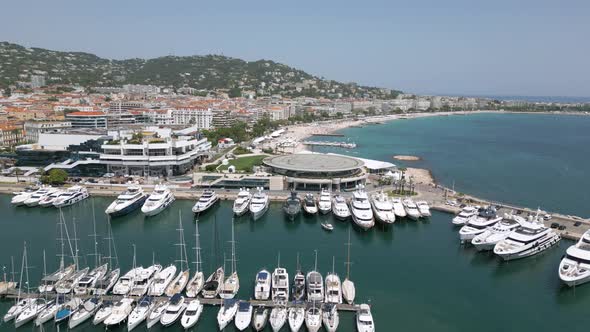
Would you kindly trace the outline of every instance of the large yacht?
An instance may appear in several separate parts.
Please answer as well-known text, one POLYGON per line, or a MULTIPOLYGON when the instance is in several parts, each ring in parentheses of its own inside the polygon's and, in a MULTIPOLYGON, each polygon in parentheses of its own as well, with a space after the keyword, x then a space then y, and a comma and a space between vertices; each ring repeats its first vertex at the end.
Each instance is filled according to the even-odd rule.
POLYGON ((378 193, 371 196, 371 203, 376 220, 382 223, 387 225, 395 223, 395 215, 392 204, 388 196, 382 191, 378 193))
POLYGON ((307 214, 312 215, 316 214, 318 211, 318 207, 315 199, 313 195, 314 194, 309 193, 305 195, 302 205, 303 205, 303 209, 307 214))
POLYGON ((422 200, 423 201, 417 201, 416 204, 420 213, 423 217, 430 217, 431 215, 430 208, 427 202, 422 200))
POLYGON ((53 205, 54 201, 65 191, 59 190, 57 190, 45 196, 39 201, 38 205, 42 207, 53 207, 53 205))
POLYGON ((459 235, 460 241, 465 242, 470 242, 476 236, 484 232, 488 228, 493 226, 504 218, 495 216, 490 218, 481 216, 483 217, 479 217, 473 218, 465 225, 459 230, 459 235))
POLYGON ((495 245, 499 242, 505 239, 509 236, 511 232, 521 225, 521 223, 525 221, 522 217, 509 215, 505 217, 494 225, 486 229, 481 233, 475 236, 471 241, 475 248, 479 251, 493 250, 495 245))
POLYGON ((150 195, 143 205, 141 211, 147 216, 153 216, 158 214, 168 207, 175 201, 175 197, 166 185, 156 185, 154 191, 150 195))
POLYGON ((253 219, 256 220, 266 213, 269 207, 270 202, 268 194, 264 192, 262 187, 258 187, 256 193, 254 194, 250 203, 249 210, 253 219))
POLYGON ((141 187, 136 185, 132 185, 127 188, 127 190, 122 193, 118 196, 116 200, 111 203, 106 210, 105 213, 113 217, 125 215, 141 207, 144 202, 147 198, 147 193, 146 195, 141 187))
POLYGON ((354 223, 363 229, 366 230, 374 226, 374 219, 373 214, 367 193, 364 190, 364 186, 360 185, 357 190, 353 192, 353 196, 350 202, 351 213, 354 223))
POLYGON ((533 220, 525 222, 508 236, 507 238, 497 243, 494 248, 494 253, 506 260, 511 260, 528 257, 539 253, 550 248, 561 240, 561 236, 551 229, 544 226, 540 220, 533 220))
POLYGON ((271 277, 270 272, 265 269, 259 271, 256 276, 256 280, 254 296, 256 300, 268 300, 270 296, 271 292, 271 277))
POLYGON ((335 194, 332 200, 332 212, 335 217, 340 220, 345 220, 349 218, 351 214, 351 213, 345 198, 341 195, 339 194, 335 194))
POLYGON ((407 215, 403 204, 401 198, 392 198, 391 202, 392 202, 393 209, 396 216, 402 218, 402 217, 406 217, 407 215))
POLYGON ((576 244, 571 246, 566 250, 566 254, 562 259, 558 269, 559 277, 563 283, 571 287, 579 285, 590 281, 590 230, 587 230, 576 244))
POLYGON ((461 226, 467 224, 471 219, 476 217, 478 213, 478 209, 475 207, 471 206, 467 206, 462 209, 458 215, 453 218, 452 223, 457 226, 461 226))
POLYGON ((69 188, 64 192, 63 192, 54 200, 53 205, 58 208, 67 206, 72 205, 81 201, 89 197, 89 194, 86 188, 81 186, 73 186, 69 188))
POLYGON ((417 220, 422 216, 415 202, 410 198, 406 198, 402 200, 406 213, 407 217, 408 217, 413 220, 417 220))
POLYGON ((294 220, 294 219, 301 211, 301 200, 297 195, 296 191, 292 191, 289 196, 286 200, 283 206, 283 210, 290 220, 294 220))
POLYGON ((28 206, 29 207, 37 206, 42 199, 51 194, 57 191, 58 191, 58 189, 50 187, 42 187, 32 194, 29 198, 24 201, 24 204, 28 206))
POLYGON ((329 191, 326 189, 322 189, 318 201, 318 208, 320 212, 320 213, 325 214, 329 213, 331 211, 332 207, 331 195, 329 191))
POLYGON ((241 216, 248 212, 251 199, 252 199, 252 195, 249 190, 250 189, 245 188, 241 188, 233 204, 233 213, 237 216, 241 216))
POLYGON ((11 204, 18 206, 23 205, 25 200, 30 199, 31 195, 37 190, 29 188, 24 191, 20 192, 16 192, 11 200, 11 204))
POLYGON ((204 190, 203 194, 201 195, 199 199, 195 204, 191 210, 195 213, 202 213, 206 211, 210 208, 216 203, 218 202, 219 198, 215 191, 211 190, 204 190))

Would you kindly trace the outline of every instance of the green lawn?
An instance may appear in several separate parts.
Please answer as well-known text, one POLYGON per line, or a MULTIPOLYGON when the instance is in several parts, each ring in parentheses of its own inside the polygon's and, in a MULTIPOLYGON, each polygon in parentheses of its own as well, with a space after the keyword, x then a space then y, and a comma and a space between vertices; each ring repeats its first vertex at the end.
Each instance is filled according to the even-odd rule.
POLYGON ((258 155, 254 156, 250 156, 230 160, 228 165, 223 165, 219 166, 218 170, 226 170, 229 166, 234 165, 237 172, 252 172, 253 165, 254 166, 262 165, 262 160, 269 156, 265 155, 258 155))

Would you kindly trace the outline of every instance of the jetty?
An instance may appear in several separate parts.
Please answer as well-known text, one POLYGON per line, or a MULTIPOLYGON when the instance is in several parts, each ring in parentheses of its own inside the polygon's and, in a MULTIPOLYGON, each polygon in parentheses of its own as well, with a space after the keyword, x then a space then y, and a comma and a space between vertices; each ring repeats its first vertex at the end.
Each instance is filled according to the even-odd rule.
POLYGON ((355 148, 357 147, 356 143, 352 142, 338 142, 318 141, 303 141, 302 144, 309 146, 327 146, 332 147, 351 148, 355 148))
POLYGON ((344 134, 334 133, 312 133, 311 136, 330 137, 344 137, 344 134))

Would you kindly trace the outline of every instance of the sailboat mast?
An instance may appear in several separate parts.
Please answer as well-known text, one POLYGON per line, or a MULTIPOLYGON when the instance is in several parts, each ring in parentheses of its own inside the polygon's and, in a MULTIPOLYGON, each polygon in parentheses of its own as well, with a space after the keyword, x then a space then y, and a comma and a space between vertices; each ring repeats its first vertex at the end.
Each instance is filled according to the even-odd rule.
POLYGON ((15 282, 15 278, 14 261, 14 256, 11 256, 11 268, 12 282, 15 282))
POLYGON ((44 248, 43 253, 43 275, 44 277, 47 276, 46 263, 46 253, 44 248))
POLYGON ((302 271, 301 270, 299 260, 299 252, 297 252, 297 262, 296 267, 298 272, 302 271))
POLYGON ((27 250, 27 246, 25 241, 24 246, 24 264, 25 268, 26 280, 27 293, 30 293, 29 276, 28 259, 27 250))
POLYGON ((60 271, 63 271, 65 264, 64 260, 65 254, 65 244, 64 239, 65 241, 64 235, 63 218, 63 214, 60 206, 59 213, 59 217, 58 222, 60 230, 61 253, 57 255, 60 257, 60 271))
POLYGON ((78 241, 76 227, 76 220, 74 216, 73 220, 74 244, 74 253, 73 257, 74 259, 74 263, 77 271, 79 268, 79 264, 78 245, 78 241))
POLYGON ((232 273, 235 273, 237 270, 236 263, 235 250, 235 246, 234 227, 234 221, 232 217, 232 242, 231 240, 232 246, 232 254, 231 252, 232 258, 232 273))
POLYGON ((314 270, 315 271, 317 272, 317 250, 314 250, 315 254, 315 257, 314 270))
POLYGON ((347 260, 346 264, 347 268, 347 272, 346 279, 349 279, 350 271, 350 248, 351 244, 350 237, 351 232, 349 227, 348 237, 348 241, 347 246, 348 247, 347 252, 347 260))
POLYGON ((95 263, 95 267, 98 267, 100 262, 99 263, 98 250, 98 244, 96 228, 96 220, 94 204, 94 200, 90 200, 92 201, 92 206, 93 226, 93 235, 92 235, 94 239, 94 251, 95 263))
POLYGON ((21 267, 21 271, 19 279, 19 284, 17 297, 16 302, 17 304, 20 300, 21 291, 22 287, 21 288, 23 275, 25 261, 26 251, 26 243, 25 241, 24 247, 22 260, 21 267))
POLYGON ((196 259, 195 264, 196 273, 199 273, 202 269, 201 253, 199 252, 201 251, 200 244, 200 238, 198 224, 198 218, 195 223, 195 255, 196 259))

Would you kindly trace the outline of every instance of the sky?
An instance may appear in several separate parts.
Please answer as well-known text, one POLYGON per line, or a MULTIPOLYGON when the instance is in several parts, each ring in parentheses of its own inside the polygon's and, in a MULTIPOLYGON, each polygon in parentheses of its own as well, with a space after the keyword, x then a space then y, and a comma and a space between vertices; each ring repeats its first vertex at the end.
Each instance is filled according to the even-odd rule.
POLYGON ((200 55, 214 53, 250 60, 271 59, 329 79, 397 89, 412 93, 427 94, 556 96, 590 97, 590 1, 506 0, 485 1, 471 0, 424 0, 402 1, 392 0, 334 1, 330 0, 176 1, 129 0, 75 1, 17 0, 4 3, 0 20, 0 41, 9 41, 27 46, 69 51, 84 51, 108 58, 148 58, 166 55, 200 55))

